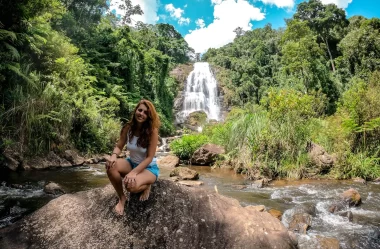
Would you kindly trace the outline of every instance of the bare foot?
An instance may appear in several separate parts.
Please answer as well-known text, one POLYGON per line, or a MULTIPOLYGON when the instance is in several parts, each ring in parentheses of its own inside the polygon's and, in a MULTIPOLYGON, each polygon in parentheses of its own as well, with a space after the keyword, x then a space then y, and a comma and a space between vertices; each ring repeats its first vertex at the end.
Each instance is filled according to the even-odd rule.
POLYGON ((145 201, 149 198, 151 187, 151 185, 147 185, 149 186, 141 193, 139 200, 141 201, 145 201))
POLYGON ((118 215, 123 215, 124 213, 124 208, 126 200, 127 200, 125 196, 121 198, 121 200, 120 198, 118 203, 115 207, 115 210, 118 215))

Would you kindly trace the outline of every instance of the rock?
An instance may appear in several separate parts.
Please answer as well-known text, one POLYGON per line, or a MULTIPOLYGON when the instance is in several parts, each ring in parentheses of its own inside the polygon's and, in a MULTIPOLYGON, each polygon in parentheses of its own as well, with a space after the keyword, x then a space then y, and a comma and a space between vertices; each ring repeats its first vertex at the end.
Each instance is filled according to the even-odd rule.
POLYGON ((181 179, 179 180, 195 180, 199 179, 199 173, 194 170, 190 169, 186 167, 178 167, 176 168, 170 172, 170 177, 177 176, 181 179))
POLYGON ((232 185, 233 188, 240 190, 247 188, 247 186, 245 185, 232 185))
POLYGON ((254 206, 248 205, 250 206, 247 206, 244 208, 254 210, 260 212, 266 211, 265 210, 265 206, 263 205, 254 206))
POLYGON ((15 152, 8 151, 4 151, 6 152, 3 152, 4 162, 4 166, 5 166, 10 169, 10 170, 15 171, 19 168, 20 164, 21 164, 19 160, 17 160, 17 155, 15 155, 15 152))
POLYGON ((340 248, 339 241, 335 238, 326 237, 318 235, 317 236, 309 238, 305 237, 300 237, 298 241, 298 248, 301 249, 338 249, 340 248))
POLYGON ((75 166, 83 165, 85 161, 83 157, 79 156, 75 151, 71 150, 66 150, 64 154, 64 158, 74 165, 75 166))
POLYGON ((62 187, 58 184, 53 182, 50 182, 44 186, 44 192, 48 194, 58 195, 65 194, 65 192, 62 187))
POLYGON ((59 167, 71 167, 72 165, 71 163, 64 159, 56 155, 54 152, 50 151, 46 157, 34 157, 30 159, 25 160, 25 161, 22 166, 25 170, 31 169, 35 169, 39 170, 43 169, 59 167))
POLYGON ((179 166, 179 158, 173 155, 169 155, 167 156, 166 156, 157 160, 157 163, 159 167, 171 168, 175 168, 175 167, 179 166))
POLYGON ((282 212, 278 210, 274 209, 270 209, 269 211, 268 209, 268 213, 272 215, 274 217, 280 220, 281 220, 282 216, 282 212))
POLYGON ((366 180, 362 179, 364 178, 357 177, 352 179, 354 180, 352 181, 364 184, 366 184, 366 180))
POLYGON ((353 220, 353 213, 350 211, 345 211, 341 212, 338 212, 337 214, 343 217, 347 217, 350 222, 354 221, 353 220))
POLYGON ((202 126, 207 123, 207 116, 206 112, 202 111, 196 111, 191 113, 187 116, 187 117, 185 121, 185 125, 188 125, 192 127, 197 127, 202 126))
POLYGON ((269 180, 265 178, 262 178, 264 179, 257 180, 253 182, 251 186, 255 188, 262 188, 268 186, 269 180))
POLYGON ((336 213, 342 210, 347 208, 347 204, 343 201, 337 201, 331 205, 328 210, 331 213, 336 213))
POLYGON ((307 229, 311 226, 312 217, 310 214, 304 213, 300 213, 302 214, 296 213, 298 214, 294 214, 291 221, 289 225, 289 230, 295 232, 306 234, 307 229))
POLYGON ((196 150, 192 156, 191 160, 190 160, 192 164, 197 165, 209 165, 215 162, 219 155, 225 153, 225 151, 223 147, 213 144, 207 144, 196 150))
POLYGON ((312 173, 316 174, 319 174, 328 173, 334 164, 334 158, 326 152, 324 148, 317 144, 310 142, 307 146, 308 153, 310 160, 314 166, 316 166, 317 167, 312 170, 316 171, 312 173))
POLYGON ((174 182, 177 182, 181 179, 177 176, 172 176, 174 177, 170 177, 170 180, 174 182))
POLYGON ((4 249, 17 248, 179 248, 262 248, 295 249, 297 245, 281 222, 265 212, 259 212, 241 207, 237 200, 226 197, 197 188, 187 188, 166 180, 161 179, 152 185, 152 191, 148 200, 144 202, 138 201, 139 195, 132 194, 129 202, 126 207, 126 213, 123 217, 116 216, 113 210, 117 200, 114 190, 110 184, 103 188, 99 188, 72 194, 67 194, 53 200, 43 207, 20 221, 0 230, 0 248, 4 249))
POLYGON ((352 188, 350 188, 350 189, 346 191, 341 195, 341 199, 345 201, 349 206, 357 206, 361 204, 361 197, 358 191, 352 188))
POLYGON ((73 165, 70 162, 65 159, 58 156, 52 151, 50 151, 47 156, 46 158, 48 167, 70 167, 73 165))
POLYGON ((196 181, 187 180, 183 181, 178 181, 179 184, 184 185, 190 187, 196 186, 200 186, 204 184, 202 181, 196 181))

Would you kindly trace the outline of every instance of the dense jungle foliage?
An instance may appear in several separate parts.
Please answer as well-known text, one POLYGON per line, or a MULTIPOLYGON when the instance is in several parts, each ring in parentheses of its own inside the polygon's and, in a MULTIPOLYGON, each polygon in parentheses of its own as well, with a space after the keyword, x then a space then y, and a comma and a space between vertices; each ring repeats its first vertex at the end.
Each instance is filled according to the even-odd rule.
POLYGON ((177 93, 177 86, 173 78, 169 77, 168 73, 177 63, 185 63, 189 60, 188 55, 192 50, 180 34, 171 25, 165 24, 149 25, 139 22, 133 27, 128 25, 131 21, 131 15, 143 13, 139 6, 132 6, 130 0, 124 0, 125 16, 117 17, 109 11, 108 0, 28 0, 14 1, 0 0, 0 55, 1 59, 0 72, 0 149, 12 148, 25 155, 34 155, 52 150, 61 151, 67 148, 76 148, 85 153, 109 151, 118 137, 121 123, 129 119, 135 104, 143 97, 153 101, 160 115, 162 124, 160 133, 164 135, 173 132, 172 115, 173 98, 177 93))
POLYGON ((380 18, 367 19, 361 16, 354 16, 347 20, 345 11, 332 4, 324 5, 318 0, 310 0, 299 4, 293 18, 287 20, 286 28, 277 30, 268 25, 264 27, 245 32, 238 28, 234 31, 238 34, 233 42, 218 49, 211 48, 203 55, 202 60, 212 63, 224 96, 224 105, 232 109, 224 123, 204 129, 203 134, 187 136, 172 145, 172 149, 180 155, 192 155, 194 148, 187 146, 189 141, 213 142, 225 146, 227 153, 224 164, 229 163, 236 169, 253 177, 259 173, 272 177, 288 177, 297 178, 308 177, 313 170, 307 151, 307 143, 312 142, 322 145, 335 159, 335 164, 328 175, 339 178, 362 177, 366 179, 373 179, 380 176, 380 18))

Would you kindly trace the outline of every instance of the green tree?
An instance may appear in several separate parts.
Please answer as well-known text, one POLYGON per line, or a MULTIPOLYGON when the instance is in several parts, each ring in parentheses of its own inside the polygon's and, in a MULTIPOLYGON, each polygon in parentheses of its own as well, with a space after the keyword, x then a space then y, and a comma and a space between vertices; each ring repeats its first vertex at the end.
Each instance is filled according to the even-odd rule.
POLYGON ((334 4, 323 5, 320 0, 309 0, 309 1, 300 3, 297 7, 297 11, 292 18, 299 20, 306 21, 312 30, 316 32, 321 40, 325 45, 330 61, 332 69, 335 73, 335 68, 334 59, 336 56, 337 49, 336 48, 337 42, 342 38, 344 34, 344 30, 348 25, 348 21, 346 18, 345 11, 339 8, 334 4))

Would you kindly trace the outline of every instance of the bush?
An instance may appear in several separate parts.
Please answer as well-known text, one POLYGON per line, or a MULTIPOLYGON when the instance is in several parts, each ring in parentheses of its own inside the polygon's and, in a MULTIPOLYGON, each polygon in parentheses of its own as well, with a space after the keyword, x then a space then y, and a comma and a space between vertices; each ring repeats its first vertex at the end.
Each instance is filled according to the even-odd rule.
POLYGON ((208 137, 204 135, 194 134, 190 135, 185 135, 179 139, 175 140, 174 141, 170 143, 170 148, 174 153, 177 156, 181 159, 186 160, 190 159, 194 152, 209 141, 208 137))

